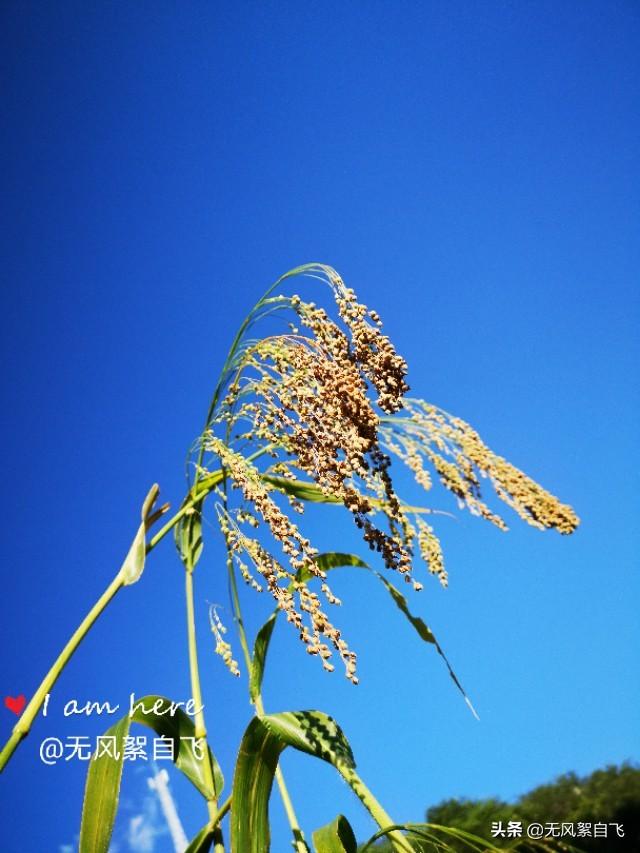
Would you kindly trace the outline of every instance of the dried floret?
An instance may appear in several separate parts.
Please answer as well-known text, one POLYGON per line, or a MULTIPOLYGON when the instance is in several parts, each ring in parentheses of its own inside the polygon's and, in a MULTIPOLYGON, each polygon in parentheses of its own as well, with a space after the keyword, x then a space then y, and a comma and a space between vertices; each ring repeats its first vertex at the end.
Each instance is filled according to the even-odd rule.
MULTIPOLYGON (((324 602, 339 605, 316 561, 317 551, 277 501, 285 494, 291 510, 302 513, 305 483, 328 501, 340 503, 348 510, 368 547, 380 554, 386 568, 399 572, 417 591, 423 587, 412 575, 412 558, 416 550, 444 587, 448 582, 439 538, 419 513, 429 512, 404 506, 398 498, 391 475, 391 456, 400 458, 425 490, 432 489, 433 475, 471 511, 505 530, 507 524, 483 501, 481 478, 491 481, 497 495, 531 525, 571 533, 579 522, 574 512, 501 457, 493 453, 468 424, 421 400, 407 400, 407 364, 382 332, 379 315, 361 303, 332 268, 314 264, 303 270, 329 284, 338 310, 334 321, 324 308, 295 296, 271 298, 277 310, 287 307, 297 315, 287 332, 240 344, 226 374, 227 390, 214 407, 203 449, 219 458, 231 487, 241 495, 241 507, 232 510, 224 493, 218 515, 232 561, 248 585, 258 591, 267 588, 312 655, 318 656, 326 670, 333 670, 332 653, 338 651, 349 679, 356 683, 356 656, 326 614, 319 595, 308 585, 317 577, 324 602), (254 531, 258 528, 269 532, 286 558, 279 561, 254 531), (272 460, 265 471, 254 461, 261 456, 272 460), (243 442, 241 453, 233 444, 243 442)), ((214 613, 219 651, 228 664, 231 659, 214 613)))

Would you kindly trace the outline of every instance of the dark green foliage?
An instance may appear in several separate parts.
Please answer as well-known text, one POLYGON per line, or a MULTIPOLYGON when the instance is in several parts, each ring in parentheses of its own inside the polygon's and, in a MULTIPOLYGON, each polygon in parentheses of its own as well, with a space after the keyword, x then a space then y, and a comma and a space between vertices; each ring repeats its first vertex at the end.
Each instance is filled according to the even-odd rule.
MULTIPOLYGON (((618 837, 614 827, 609 826, 606 838, 583 837, 562 839, 585 853, 637 853, 640 849, 640 768, 629 764, 612 765, 584 777, 569 772, 548 784, 539 786, 510 803, 492 798, 478 800, 450 799, 428 809, 426 815, 427 822, 460 829, 486 839, 496 847, 513 848, 515 839, 491 838, 491 824, 501 820, 505 826, 509 820, 523 821, 523 827, 530 823, 595 823, 622 824, 625 834, 623 838, 618 837)), ((392 848, 385 842, 375 847, 376 853, 388 853, 392 848)), ((469 850, 450 838, 449 843, 457 850, 469 850)), ((524 838, 516 849, 523 851, 530 850, 524 838)))

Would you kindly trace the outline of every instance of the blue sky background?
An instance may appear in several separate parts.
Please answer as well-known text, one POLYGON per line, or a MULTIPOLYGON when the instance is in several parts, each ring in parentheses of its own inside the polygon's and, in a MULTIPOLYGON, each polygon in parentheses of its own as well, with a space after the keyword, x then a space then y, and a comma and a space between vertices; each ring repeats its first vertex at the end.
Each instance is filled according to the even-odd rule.
MULTIPOLYGON (((408 361, 413 392, 472 422, 492 447, 576 507, 583 524, 574 538, 540 533, 517 521, 507 536, 470 516, 437 521, 452 582, 446 593, 433 581, 411 603, 437 633, 481 716, 474 721, 432 649, 423 646, 366 573, 336 575, 343 630, 359 653, 361 686, 322 672, 284 625, 275 635, 265 693, 268 710, 319 707, 338 718, 351 742, 363 777, 397 820, 421 819, 425 807, 449 796, 514 796, 569 769, 584 774, 607 763, 638 759, 638 299, 640 10, 634 2, 104 3, 3 2, 0 31, 2 93, 2 445, 2 695, 32 694, 59 649, 115 573, 132 536, 141 499, 155 480, 175 507, 182 499, 184 453, 200 429, 218 371, 237 325, 264 288, 293 265, 316 260, 332 264, 385 321, 385 328, 408 361)), ((140 583, 120 593, 54 689, 48 718, 39 720, 0 780, 3 851, 72 850, 78 833, 85 767, 76 762, 46 768, 37 757, 42 737, 98 734, 106 719, 62 720, 61 707, 71 698, 127 703, 130 691, 188 698, 182 570, 169 541, 151 559, 140 583)), ((230 781, 235 751, 250 714, 244 683, 230 678, 215 655, 206 623, 206 600, 227 604, 221 545, 213 529, 196 579, 206 710, 214 747, 230 781)), ((364 839, 375 827, 331 768, 303 756, 285 755, 284 765, 304 827, 309 832, 343 811, 364 839)), ((127 767, 113 850, 171 850, 139 763, 127 767)), ((321 545, 357 550, 358 539, 327 510, 309 528, 321 545)), ((173 772, 171 783, 188 836, 207 820, 195 791, 173 772)), ((274 792, 274 852, 288 850, 286 825, 274 792)), ((270 603, 247 592, 243 600, 255 627, 268 614, 270 603)), ((435 490, 431 505, 455 511, 451 497, 435 490)), ((2 705, 0 735, 8 736, 15 717, 2 705)))

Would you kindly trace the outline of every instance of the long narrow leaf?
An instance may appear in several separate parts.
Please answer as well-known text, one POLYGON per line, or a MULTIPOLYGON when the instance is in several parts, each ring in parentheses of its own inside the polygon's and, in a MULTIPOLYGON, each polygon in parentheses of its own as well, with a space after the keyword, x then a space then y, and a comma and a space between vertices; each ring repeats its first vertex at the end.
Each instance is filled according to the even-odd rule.
POLYGON ((266 662, 267 653, 270 641, 279 611, 277 608, 263 625, 256 636, 254 647, 254 651, 251 668, 250 681, 249 689, 252 702, 260 695, 266 662))
MULTIPOLYGON (((206 783, 201 760, 196 753, 195 728, 193 722, 189 716, 165 697, 150 695, 144 697, 137 702, 132 716, 127 715, 111 727, 102 738, 103 754, 96 753, 89 763, 84 797, 79 846, 80 853, 107 853, 118 806, 126 742, 131 724, 137 722, 149 727, 160 737, 166 740, 167 747, 171 749, 174 763, 206 798, 212 794, 206 783)), ((214 784, 216 797, 221 793, 224 782, 221 770, 214 756, 210 753, 214 774, 214 784)))
MULTIPOLYGON (((373 569, 356 555, 338 552, 327 552, 316 556, 314 561, 321 570, 326 571, 341 567, 354 567, 367 569, 380 580, 396 605, 422 640, 434 646, 444 662, 451 678, 463 697, 471 712, 479 720, 478 714, 451 665, 443 649, 432 631, 422 618, 414 615, 410 610, 406 598, 384 575, 373 569)), ((279 611, 276 610, 258 632, 255 643, 250 685, 252 698, 260 692, 263 678, 269 644, 279 611)), ((305 582, 314 577, 308 569, 304 569, 299 572, 298 580, 305 582)))
MULTIPOLYGON (((104 853, 108 850, 118 805, 123 763, 122 758, 116 760, 105 754, 90 760, 86 783, 80 832, 79 849, 80 853, 104 853)), ((124 738, 128 735, 130 720, 126 717, 108 729, 104 736, 114 738, 114 754, 122 756, 123 752, 124 738)))
POLYGON ((341 500, 335 496, 325 494, 320 487, 313 483, 299 480, 291 480, 287 478, 266 474, 261 474, 261 479, 266 482, 284 492, 303 501, 318 503, 341 504, 341 500))
MULTIPOLYGON (((154 730, 157 735, 171 740, 174 744, 173 749, 174 762, 205 798, 212 793, 206 784, 203 767, 203 761, 194 747, 195 739, 195 727, 193 721, 182 709, 178 708, 167 698, 154 695, 149 695, 138 701, 131 722, 138 722, 154 730)), ((219 798, 224 786, 224 778, 220 767, 214 755, 209 751, 213 769, 214 795, 219 798)))
MULTIPOLYGON (((260 478, 283 492, 303 501, 314 503, 341 504, 342 500, 334 496, 325 494, 319 486, 312 482, 286 478, 263 473, 260 478)), ((413 506, 400 502, 400 506, 403 511, 418 514, 437 514, 450 516, 451 514, 446 512, 418 506, 413 506)), ((367 498, 374 509, 381 510, 384 506, 384 501, 371 497, 367 498)))
POLYGON ((242 740, 235 769, 233 785, 233 808, 231 814, 231 849, 245 853, 268 853, 270 846, 268 804, 275 774, 281 752, 289 746, 322 759, 336 766, 344 765, 351 767, 355 766, 352 751, 341 729, 332 718, 319 711, 301 711, 268 715, 251 721, 242 740))
MULTIPOLYGON (((502 853, 506 849, 515 850, 520 842, 524 841, 525 849, 536 842, 529 839, 516 839, 514 846, 498 847, 486 839, 455 827, 447 827, 436 824, 419 824, 409 823, 386 828, 375 833, 360 849, 360 853, 377 850, 374 846, 375 842, 387 836, 394 830, 402 830, 407 833, 416 852, 439 850, 455 853, 462 850, 472 853, 502 853)), ((546 850, 550 851, 566 849, 566 853, 573 848, 561 843, 556 847, 552 839, 545 839, 541 847, 546 850)))
POLYGON ((328 552, 317 555, 313 560, 321 570, 326 571, 334 568, 351 566, 365 568, 369 568, 369 565, 356 555, 340 552, 328 552))
POLYGON ((442 658, 454 683, 461 693, 467 705, 476 719, 480 719, 475 709, 453 669, 447 657, 432 631, 421 618, 413 615, 409 610, 406 598, 401 594, 399 590, 382 575, 375 570, 374 573, 384 585, 399 609, 405 616, 421 638, 425 641, 434 645, 438 653, 442 658))
POLYGON ((433 645, 438 653, 442 657, 451 678, 463 697, 467 705, 476 719, 479 719, 477 712, 454 671, 445 653, 434 634, 422 618, 416 616, 410 611, 407 600, 403 594, 381 573, 371 568, 359 558, 353 555, 338 553, 326 553, 316 557, 316 562, 320 568, 326 571, 330 569, 345 566, 364 567, 373 573, 383 584, 396 605, 404 615, 422 640, 433 645))

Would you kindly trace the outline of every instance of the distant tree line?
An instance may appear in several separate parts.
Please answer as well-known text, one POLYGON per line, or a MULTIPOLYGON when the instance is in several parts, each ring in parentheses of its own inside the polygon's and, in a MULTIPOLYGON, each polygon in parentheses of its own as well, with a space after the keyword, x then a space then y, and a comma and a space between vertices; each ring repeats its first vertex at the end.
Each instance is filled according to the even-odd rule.
MULTIPOLYGON (((572 772, 561 776, 551 783, 538 786, 510 803, 496 798, 480 799, 449 799, 427 809, 425 822, 459 829, 484 839, 499 848, 513 848, 517 838, 492 837, 492 825, 501 822, 506 829, 509 821, 521 821, 524 828, 530 823, 551 824, 590 824, 592 833, 595 824, 608 824, 607 837, 582 836, 550 839, 555 849, 560 849, 559 841, 586 853, 638 853, 640 849, 640 767, 626 763, 620 766, 610 765, 582 778, 572 772), (615 824, 623 826, 624 836, 619 837, 615 824)), ((411 840, 417 851, 432 851, 435 847, 430 843, 411 840)), ((381 842, 371 849, 377 853, 391 853, 392 849, 388 842, 381 842)), ((468 851, 469 847, 448 837, 447 841, 455 850, 468 851)), ((515 848, 523 853, 533 849, 524 837, 515 848)), ((535 848, 540 851, 539 842, 535 848)))

